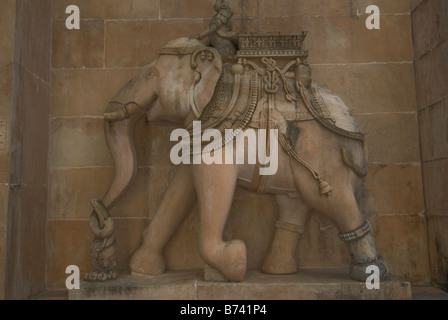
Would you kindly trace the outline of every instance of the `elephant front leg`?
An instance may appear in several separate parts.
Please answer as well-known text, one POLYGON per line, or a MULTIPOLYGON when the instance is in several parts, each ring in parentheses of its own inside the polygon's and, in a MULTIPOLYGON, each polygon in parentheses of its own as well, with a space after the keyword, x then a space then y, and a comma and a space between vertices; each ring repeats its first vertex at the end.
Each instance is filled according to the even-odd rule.
POLYGON ((191 174, 191 168, 188 166, 180 166, 177 170, 175 175, 167 191, 150 224, 145 231, 141 247, 132 255, 129 265, 132 274, 142 274, 157 275, 165 272, 166 268, 166 262, 163 253, 167 244, 184 219, 191 210, 197 200, 196 195, 191 174))
POLYGON ((200 220, 200 227, 199 243, 201 256, 207 264, 221 272, 227 280, 238 282, 243 280, 246 272, 246 248, 244 242, 238 240, 234 240, 227 242, 223 241, 223 232, 229 213, 233 199, 237 179, 235 167, 232 165, 218 165, 214 164, 210 165, 201 164, 193 166, 193 177, 199 202, 200 220))
POLYGON ((268 252, 261 266, 261 271, 267 274, 291 274, 297 272, 297 268, 295 254, 300 235, 304 232, 304 226, 309 215, 310 208, 299 199, 292 199, 286 196, 277 195, 275 199, 279 217, 275 224, 275 233, 268 252))

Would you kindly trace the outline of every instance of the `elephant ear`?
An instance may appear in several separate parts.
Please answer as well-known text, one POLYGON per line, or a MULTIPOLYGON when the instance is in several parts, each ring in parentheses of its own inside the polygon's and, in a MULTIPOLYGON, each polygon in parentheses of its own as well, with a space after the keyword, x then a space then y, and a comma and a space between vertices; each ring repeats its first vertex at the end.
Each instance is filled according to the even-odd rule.
POLYGON ((190 104, 197 118, 199 118, 206 106, 212 99, 216 85, 221 75, 223 65, 221 55, 214 49, 209 47, 205 47, 194 52, 191 58, 191 67, 195 72, 195 82, 190 91, 190 104))

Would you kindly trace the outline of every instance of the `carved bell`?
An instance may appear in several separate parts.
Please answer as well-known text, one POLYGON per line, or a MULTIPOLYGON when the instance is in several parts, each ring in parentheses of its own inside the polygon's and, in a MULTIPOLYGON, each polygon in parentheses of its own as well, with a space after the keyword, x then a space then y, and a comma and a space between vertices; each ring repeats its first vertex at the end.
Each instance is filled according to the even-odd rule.
POLYGON ((329 195, 329 194, 333 189, 329 184, 328 182, 322 179, 320 179, 319 182, 319 190, 321 195, 329 195))

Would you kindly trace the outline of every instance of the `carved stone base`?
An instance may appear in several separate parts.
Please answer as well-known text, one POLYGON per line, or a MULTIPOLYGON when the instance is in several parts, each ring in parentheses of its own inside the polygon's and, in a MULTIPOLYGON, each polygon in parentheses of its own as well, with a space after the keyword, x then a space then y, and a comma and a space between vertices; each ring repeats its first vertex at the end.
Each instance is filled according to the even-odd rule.
POLYGON ((159 276, 142 276, 120 275, 117 280, 99 283, 81 282, 81 289, 69 291, 69 300, 101 299, 140 300, 404 300, 411 299, 411 284, 391 275, 388 280, 381 283, 379 290, 368 290, 364 283, 350 279, 347 269, 330 269, 312 270, 299 270, 296 274, 280 276, 265 275, 257 271, 248 271, 244 281, 239 283, 223 282, 210 282, 204 281, 203 270, 170 272, 159 276))

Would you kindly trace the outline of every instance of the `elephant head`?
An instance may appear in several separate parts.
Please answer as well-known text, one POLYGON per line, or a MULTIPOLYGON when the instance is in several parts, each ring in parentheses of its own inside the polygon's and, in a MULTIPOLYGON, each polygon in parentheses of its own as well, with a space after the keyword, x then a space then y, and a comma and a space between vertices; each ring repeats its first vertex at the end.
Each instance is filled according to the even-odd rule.
POLYGON ((148 112, 152 121, 160 119, 172 121, 183 121, 191 111, 198 118, 213 96, 214 90, 222 71, 222 60, 218 52, 213 48, 204 46, 200 41, 194 39, 182 38, 168 43, 161 52, 157 60, 144 68, 138 75, 124 86, 113 99, 108 106, 105 113, 105 120, 110 122, 131 118, 135 113, 148 112), (158 99, 157 103, 153 104, 158 99))

